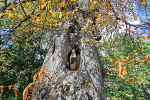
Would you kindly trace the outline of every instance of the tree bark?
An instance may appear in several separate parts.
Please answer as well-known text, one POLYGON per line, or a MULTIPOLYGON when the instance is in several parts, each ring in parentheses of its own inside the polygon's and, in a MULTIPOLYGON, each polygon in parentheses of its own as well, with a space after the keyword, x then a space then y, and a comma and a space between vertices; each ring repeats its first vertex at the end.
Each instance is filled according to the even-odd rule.
POLYGON ((43 76, 42 82, 43 84, 41 87, 39 83, 36 83, 32 93, 32 100, 36 99, 37 100, 106 100, 106 95, 104 85, 104 79, 102 73, 102 66, 100 66, 100 61, 96 46, 89 43, 87 44, 84 43, 84 40, 89 37, 88 33, 80 33, 80 31, 75 30, 75 32, 71 32, 68 27, 68 30, 59 31, 55 32, 53 38, 52 36, 50 47, 46 55, 44 62, 45 68, 43 67, 40 69, 48 73, 50 73, 50 77, 43 76), (74 47, 76 45, 80 53, 79 58, 80 58, 80 62, 78 68, 74 71, 69 70, 68 66, 67 68, 68 56, 69 54, 74 47))

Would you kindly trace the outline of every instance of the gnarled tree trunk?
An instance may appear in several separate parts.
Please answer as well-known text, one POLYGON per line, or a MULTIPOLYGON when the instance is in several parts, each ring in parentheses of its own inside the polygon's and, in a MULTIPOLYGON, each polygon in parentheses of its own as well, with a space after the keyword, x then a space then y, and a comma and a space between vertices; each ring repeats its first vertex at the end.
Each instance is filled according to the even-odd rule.
POLYGON ((52 36, 50 47, 46 55, 44 62, 45 68, 43 67, 40 69, 51 75, 47 76, 49 77, 43 76, 42 82, 43 84, 41 87, 39 83, 36 83, 34 89, 32 93, 32 100, 36 99, 37 100, 106 100, 106 95, 104 85, 104 79, 102 73, 102 68, 100 65, 99 57, 96 46, 89 43, 87 44, 84 43, 85 38, 89 37, 88 33, 80 33, 80 31, 75 29, 73 33, 68 27, 68 30, 57 31, 55 32, 53 38, 52 36), (75 71, 71 71, 68 67, 68 61, 71 65, 69 58, 70 60, 69 55, 72 50, 73 49, 78 49, 80 55, 79 56, 80 60, 78 61, 80 62, 78 67, 75 71))

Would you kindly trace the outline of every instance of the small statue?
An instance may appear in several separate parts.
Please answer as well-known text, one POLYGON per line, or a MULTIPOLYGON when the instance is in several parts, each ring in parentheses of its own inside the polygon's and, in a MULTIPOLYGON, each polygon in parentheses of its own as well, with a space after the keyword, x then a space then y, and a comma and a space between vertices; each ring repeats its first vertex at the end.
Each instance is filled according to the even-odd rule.
POLYGON ((76 69, 76 54, 75 49, 72 49, 72 51, 70 57, 70 70, 73 71, 76 69))
POLYGON ((76 47, 75 45, 71 52, 68 56, 68 58, 67 67, 72 71, 74 71, 79 68, 80 60, 80 54, 76 47))

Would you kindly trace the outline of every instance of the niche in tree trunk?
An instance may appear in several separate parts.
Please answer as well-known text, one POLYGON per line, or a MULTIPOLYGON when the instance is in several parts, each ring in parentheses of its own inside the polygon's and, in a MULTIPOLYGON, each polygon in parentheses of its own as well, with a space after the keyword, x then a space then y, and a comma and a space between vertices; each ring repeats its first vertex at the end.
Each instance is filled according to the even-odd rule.
POLYGON ((67 69, 71 70, 69 71, 74 71, 78 69, 79 69, 80 63, 80 51, 78 46, 76 44, 70 51, 68 54, 67 63, 67 69))

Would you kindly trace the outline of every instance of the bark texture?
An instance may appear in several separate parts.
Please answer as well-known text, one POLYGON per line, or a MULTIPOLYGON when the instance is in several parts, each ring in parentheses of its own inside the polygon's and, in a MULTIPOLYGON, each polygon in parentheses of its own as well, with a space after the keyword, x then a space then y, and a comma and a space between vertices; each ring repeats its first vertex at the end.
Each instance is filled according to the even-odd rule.
MULTIPOLYGON (((102 73, 102 68, 100 65, 99 56, 97 50, 97 48, 89 43, 87 44, 84 43, 85 38, 89 37, 88 33, 80 33, 80 31, 76 30, 75 33, 71 33, 68 27, 68 30, 59 31, 55 32, 53 38, 52 36, 50 47, 46 55, 44 62, 45 68, 44 67, 40 68, 46 72, 50 73, 50 76, 48 77, 43 76, 42 86, 41 87, 39 83, 36 83, 34 89, 32 93, 32 100, 36 99, 37 100, 106 100, 106 95, 104 85, 104 79, 102 73), (74 46, 75 45, 77 45, 79 49, 80 55, 80 64, 76 71, 70 71, 68 67, 67 68, 68 55, 74 46)), ((58 28, 61 28, 61 24, 60 27, 58 28)))

